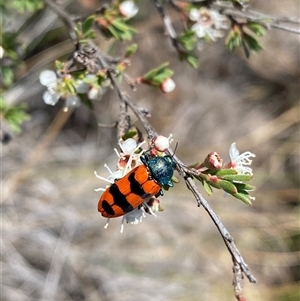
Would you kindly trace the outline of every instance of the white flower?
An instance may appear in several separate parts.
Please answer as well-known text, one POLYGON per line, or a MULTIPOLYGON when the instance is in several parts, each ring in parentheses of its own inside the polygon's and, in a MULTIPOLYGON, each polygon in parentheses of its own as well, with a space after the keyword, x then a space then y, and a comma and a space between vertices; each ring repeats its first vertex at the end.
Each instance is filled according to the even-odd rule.
MULTIPOLYGON (((76 95, 67 93, 63 88, 64 84, 63 79, 58 77, 57 76, 55 72, 51 70, 43 70, 39 76, 39 80, 42 85, 47 87, 47 89, 43 94, 43 99, 46 104, 54 106, 58 101, 61 98, 65 99, 65 104, 64 111, 67 111, 69 107, 77 107, 81 105, 80 98, 76 95)), ((83 83, 79 81, 79 86, 83 83)))
POLYGON ((246 174, 253 175, 252 170, 252 169, 247 166, 251 165, 252 161, 250 158, 257 157, 252 153, 248 151, 241 154, 239 152, 237 148, 236 147, 236 142, 232 143, 229 151, 229 155, 231 160, 230 164, 231 168, 235 170, 240 174, 246 174))
POLYGON ((120 13, 124 16, 128 18, 131 18, 135 16, 138 12, 138 8, 133 1, 123 1, 120 5, 119 7, 120 13))
POLYGON ((227 23, 228 19, 214 10, 210 10, 202 6, 199 10, 194 8, 190 10, 189 19, 194 22, 196 22, 191 28, 196 34, 199 38, 203 38, 207 36, 213 41, 224 36, 222 29, 226 29, 229 28, 229 24, 227 23))
POLYGON ((60 93, 59 95, 56 91, 56 87, 58 86, 58 82, 59 80, 55 72, 51 70, 46 70, 42 71, 39 77, 39 80, 42 85, 47 87, 47 90, 44 92, 43 97, 44 102, 48 105, 52 105, 53 106, 57 103, 60 98, 60 93))

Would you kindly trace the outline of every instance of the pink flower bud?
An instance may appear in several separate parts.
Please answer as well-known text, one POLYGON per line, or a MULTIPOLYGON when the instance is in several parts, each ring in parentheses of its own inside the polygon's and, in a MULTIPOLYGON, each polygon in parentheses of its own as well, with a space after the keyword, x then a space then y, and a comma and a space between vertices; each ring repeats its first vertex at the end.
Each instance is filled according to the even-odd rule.
POLYGON ((167 137, 161 135, 157 136, 154 140, 154 146, 157 150, 162 152, 166 151, 169 147, 170 146, 169 139, 167 137))
POLYGON ((222 168, 223 164, 223 160, 222 159, 217 152, 212 152, 208 154, 204 162, 204 164, 207 168, 212 169, 217 169, 217 170, 222 168))
POLYGON ((172 92, 175 88, 176 84, 175 83, 171 78, 168 78, 164 80, 161 85, 160 88, 163 93, 167 93, 172 92))

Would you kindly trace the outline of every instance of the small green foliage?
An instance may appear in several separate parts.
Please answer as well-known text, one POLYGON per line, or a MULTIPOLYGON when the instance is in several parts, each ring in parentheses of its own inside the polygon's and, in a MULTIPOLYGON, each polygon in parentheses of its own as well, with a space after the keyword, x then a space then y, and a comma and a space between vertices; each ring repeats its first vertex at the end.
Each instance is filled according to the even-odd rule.
POLYGON ((192 30, 188 30, 184 32, 178 37, 178 39, 179 45, 183 48, 182 52, 181 50, 178 51, 180 60, 183 60, 188 62, 188 64, 194 68, 198 68, 198 59, 192 52, 195 48, 197 41, 197 37, 194 31, 192 30))
POLYGON ((241 46, 242 42, 241 33, 240 29, 237 25, 230 30, 226 39, 225 44, 229 51, 234 51, 237 47, 241 46))
POLYGON ((82 26, 83 32, 85 36, 87 35, 91 35, 92 32, 94 35, 93 26, 95 21, 95 17, 96 16, 92 15, 88 17, 84 22, 82 26))
POLYGON ((232 182, 224 180, 219 180, 218 183, 220 187, 220 189, 221 189, 228 193, 232 195, 236 193, 237 193, 237 189, 235 185, 232 182))
POLYGON ((246 33, 243 33, 243 37, 242 39, 244 51, 247 58, 251 57, 250 56, 250 52, 257 52, 263 49, 262 45, 260 44, 256 38, 246 33))
POLYGON ((1 60, 0 76, 1 80, 1 85, 6 88, 9 87, 13 84, 14 80, 14 68, 22 66, 22 63, 17 52, 20 46, 18 42, 17 43, 16 35, 12 33, 8 33, 6 32, 4 33, 0 32, 1 34, 1 39, 0 44, 2 48, 3 52, 3 56, 1 60))
POLYGON ((251 22, 247 23, 246 27, 250 30, 255 34, 258 36, 264 36, 266 32, 265 31, 264 27, 260 24, 255 22, 251 22))
POLYGON ((169 63, 165 62, 167 63, 164 63, 158 67, 151 70, 145 75, 141 78, 143 79, 142 81, 151 85, 156 86, 160 86, 163 82, 165 79, 169 78, 173 75, 174 71, 168 68, 169 63))
POLYGON ((244 202, 244 203, 248 205, 252 205, 252 203, 250 199, 250 197, 248 193, 237 193, 232 195, 234 196, 234 197, 244 202))
POLYGON ((16 10, 21 13, 28 12, 35 12, 35 11, 44 7, 44 5, 43 1, 39 0, 12 0, 10 1, 2 1, 4 2, 3 4, 5 9, 12 9, 16 10))
POLYGON ((192 51, 195 47, 197 42, 197 37, 195 33, 196 32, 192 30, 188 30, 184 32, 178 37, 178 40, 180 44, 184 49, 188 51, 192 51))
POLYGON ((26 106, 25 104, 21 104, 13 106, 10 106, 6 103, 5 102, 3 98, 1 96, 0 101, 0 113, 1 119, 5 119, 9 125, 12 130, 16 133, 19 133, 21 130, 21 126, 22 122, 27 120, 31 117, 24 111, 26 110, 26 106))
POLYGON ((187 54, 189 55, 186 55, 185 59, 191 67, 195 68, 195 70, 198 66, 198 58, 195 56, 191 54, 187 54))
POLYGON ((133 128, 130 128, 122 138, 123 141, 127 140, 129 138, 133 138, 137 137, 139 133, 137 128, 135 127, 131 127, 133 128))
POLYGON ((207 194, 210 196, 212 195, 213 191, 211 187, 208 183, 209 182, 203 181, 202 182, 203 186, 207 194))
POLYGON ((121 14, 120 7, 120 3, 117 1, 110 4, 112 5, 106 7, 100 11, 97 12, 95 19, 96 23, 101 30, 104 35, 108 37, 112 37, 118 40, 124 41, 127 40, 131 40, 133 35, 137 31, 127 23, 131 17, 125 16, 121 14))
POLYGON ((11 68, 10 67, 2 66, 0 69, 0 73, 1 81, 3 86, 8 87, 12 85, 14 81, 14 74, 11 68))
POLYGON ((95 38, 95 33, 93 29, 93 27, 95 20, 95 16, 91 15, 93 16, 88 17, 83 23, 81 22, 79 22, 77 23, 75 28, 74 29, 78 39, 79 40, 81 44, 85 44, 90 40, 95 38))
POLYGON ((77 95, 80 99, 81 103, 85 105, 90 109, 93 110, 94 108, 94 104, 93 104, 92 100, 89 99, 86 94, 81 94, 77 93, 77 95))
POLYGON ((237 175, 237 171, 233 169, 221 169, 217 171, 213 174, 221 178, 225 177, 223 176, 232 175, 237 175))
POLYGON ((137 51, 138 46, 137 44, 133 44, 129 46, 126 48, 125 54, 125 58, 129 58, 131 56, 137 51))
POLYGON ((234 182, 239 181, 250 181, 253 177, 253 176, 246 174, 236 174, 234 175, 227 175, 221 176, 222 179, 232 181, 234 182))
POLYGON ((254 176, 247 174, 240 174, 235 170, 230 168, 226 168, 215 171, 213 171, 208 169, 200 173, 199 172, 199 176, 194 176, 194 178, 201 182, 204 188, 208 195, 212 195, 212 187, 222 190, 240 200, 247 204, 251 205, 251 199, 248 192, 252 191, 256 188, 252 185, 243 182, 250 181, 254 176))
POLYGON ((108 30, 115 39, 124 41, 125 40, 131 40, 134 33, 136 33, 136 30, 132 27, 127 24, 126 25, 126 20, 121 18, 117 18, 113 20, 112 20, 110 24, 107 27, 108 30))
POLYGON ((55 67, 58 73, 62 73, 63 72, 65 67, 65 63, 58 60, 56 60, 55 63, 55 67))
POLYGON ((226 39, 225 44, 229 51, 234 51, 238 47, 242 46, 245 54, 248 59, 250 56, 251 52, 257 52, 263 49, 262 45, 259 42, 256 36, 264 36, 265 32, 263 26, 254 22, 250 22, 242 27, 239 25, 235 24, 229 33, 226 39))

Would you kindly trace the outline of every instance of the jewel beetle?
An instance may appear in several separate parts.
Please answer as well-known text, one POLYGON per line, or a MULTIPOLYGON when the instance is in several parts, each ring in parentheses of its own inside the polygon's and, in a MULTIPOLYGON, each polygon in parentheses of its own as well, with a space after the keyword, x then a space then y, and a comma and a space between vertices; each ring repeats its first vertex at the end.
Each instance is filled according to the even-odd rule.
POLYGON ((137 208, 150 197, 154 196, 163 195, 162 186, 166 186, 173 187, 173 182, 171 181, 176 165, 172 157, 168 156, 161 157, 159 156, 152 157, 147 153, 141 156, 141 160, 143 164, 134 168, 122 178, 114 180, 116 181, 104 191, 98 203, 98 210, 102 215, 103 217, 112 218, 121 216, 137 208))

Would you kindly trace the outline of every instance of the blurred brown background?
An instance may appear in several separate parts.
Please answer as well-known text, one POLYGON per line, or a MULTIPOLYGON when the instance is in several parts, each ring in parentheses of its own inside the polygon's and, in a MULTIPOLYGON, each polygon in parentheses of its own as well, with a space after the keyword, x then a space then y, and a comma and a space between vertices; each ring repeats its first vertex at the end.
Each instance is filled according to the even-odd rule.
MULTIPOLYGON (((234 300, 232 288, 231 258, 215 227, 203 209, 199 208, 182 181, 160 199, 165 210, 156 217, 149 216, 139 225, 125 225, 124 234, 119 233, 121 219, 112 220, 107 230, 103 228, 106 220, 100 216, 96 208, 100 193, 93 190, 105 184, 94 176, 94 170, 105 177, 104 162, 113 168, 116 160, 113 148, 117 146, 115 129, 109 128, 98 128, 97 123, 110 124, 117 120, 118 100, 114 91, 106 93, 93 112, 82 106, 71 113, 62 113, 60 106, 52 107, 44 105, 41 97, 44 89, 38 82, 39 73, 45 69, 54 69, 54 59, 66 59, 73 49, 67 31, 52 12, 46 10, 32 17, 24 15, 16 16, 14 26, 22 26, 27 22, 27 28, 19 39, 28 50, 25 60, 25 68, 20 68, 16 85, 4 94, 10 103, 28 101, 31 120, 24 124, 23 132, 9 144, 2 146, 2 246, 1 251, 2 285, 2 300, 22 300, 155 301, 234 300)), ((127 71, 134 77, 168 60, 175 72, 176 90, 167 96, 142 85, 132 96, 139 105, 150 110, 152 116, 150 121, 157 131, 167 136, 171 132, 178 143, 177 155, 186 164, 201 160, 209 151, 217 151, 227 162, 229 145, 235 141, 241 153, 248 150, 256 154, 253 167, 255 177, 252 183, 258 188, 253 194, 256 198, 252 208, 230 197, 224 198, 223 193, 216 191, 211 198, 204 195, 234 238, 237 246, 259 283, 253 285, 244 280, 244 294, 249 301, 294 301, 299 300, 299 104, 299 36, 278 30, 272 30, 262 40, 265 50, 247 60, 241 50, 231 54, 224 49, 223 41, 208 45, 199 53, 200 63, 198 70, 193 70, 186 64, 177 61, 176 54, 164 34, 161 21, 150 1, 141 5, 140 15, 135 22, 139 32, 135 37, 140 49, 132 59, 132 67, 127 71)), ((299 1, 258 1, 251 1, 253 8, 270 14, 299 18, 299 1)), ((83 1, 68 4, 67 10, 74 15, 89 13, 98 2, 83 1)), ((116 55, 125 47, 103 40, 100 46, 116 55)))

